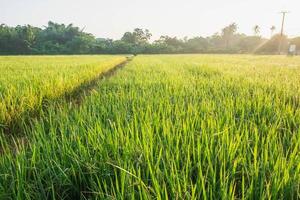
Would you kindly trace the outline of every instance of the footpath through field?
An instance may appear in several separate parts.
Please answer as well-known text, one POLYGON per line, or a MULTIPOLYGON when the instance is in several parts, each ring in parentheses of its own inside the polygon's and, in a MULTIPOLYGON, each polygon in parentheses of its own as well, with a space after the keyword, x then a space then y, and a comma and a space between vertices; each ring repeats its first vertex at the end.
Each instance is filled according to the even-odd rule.
POLYGON ((127 58, 120 56, 53 56, 34 56, 32 57, 0 57, 0 68, 2 73, 0 77, 0 129, 3 129, 10 134, 16 133, 22 124, 26 123, 27 120, 40 114, 42 109, 47 109, 47 105, 62 98, 67 98, 71 101, 79 101, 86 91, 90 90, 95 83, 100 79, 108 76, 127 62, 127 58))

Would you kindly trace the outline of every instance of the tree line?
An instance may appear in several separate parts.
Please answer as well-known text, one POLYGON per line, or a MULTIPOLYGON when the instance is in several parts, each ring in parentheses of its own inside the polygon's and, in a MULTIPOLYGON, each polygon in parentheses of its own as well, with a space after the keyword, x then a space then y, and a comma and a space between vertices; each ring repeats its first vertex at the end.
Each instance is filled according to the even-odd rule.
MULTIPOLYGON (((0 26, 0 54, 14 55, 25 54, 139 54, 144 53, 148 54, 161 53, 254 53, 252 52, 271 54, 276 53, 278 42, 282 41, 285 49, 290 42, 300 44, 300 38, 291 39, 275 34, 269 41, 259 35, 260 27, 256 25, 252 36, 248 36, 237 32, 238 28, 237 24, 233 23, 223 28, 220 32, 208 37, 201 37, 201 36, 190 38, 186 37, 182 39, 176 37, 162 36, 157 40, 150 42, 152 35, 148 29, 143 29, 137 28, 130 32, 124 33, 121 39, 117 40, 98 38, 71 24, 68 25, 56 23, 50 21, 45 27, 41 28, 28 25, 12 27, 2 24, 0 26)), ((270 29, 275 31, 275 26, 270 29)))

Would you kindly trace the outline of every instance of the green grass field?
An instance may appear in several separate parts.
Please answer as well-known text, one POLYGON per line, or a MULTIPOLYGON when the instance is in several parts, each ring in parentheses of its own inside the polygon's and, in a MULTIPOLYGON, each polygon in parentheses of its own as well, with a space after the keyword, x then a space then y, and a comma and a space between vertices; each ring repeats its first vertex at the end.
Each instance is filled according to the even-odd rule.
MULTIPOLYGON (((7 137, 5 132, 1 133, 0 146, 0 199, 300 199, 300 57, 231 55, 142 55, 136 57, 112 77, 100 80, 91 92, 78 104, 64 98, 48 103, 46 108, 38 118, 32 117, 30 123, 24 125, 23 136, 7 137)), ((59 94, 81 83, 81 76, 85 80, 90 79, 105 68, 96 68, 98 61, 108 63, 105 67, 112 67, 125 58, 119 57, 87 57, 64 58, 60 63, 57 57, 49 57, 12 58, 0 57, 0 69, 6 73, 25 69, 26 73, 19 72, 15 75, 7 76, 0 75, 1 94, 3 99, 11 99, 12 103, 22 95, 22 90, 7 89, 8 83, 24 82, 23 88, 39 88, 43 91, 49 91, 48 87, 57 88, 60 79, 54 74, 61 73, 65 75, 63 81, 68 85, 60 86, 58 92, 47 94, 59 94), (41 84, 33 78, 48 73, 42 81, 51 82, 50 86, 41 84), (33 64, 29 63, 18 66, 13 63, 23 63, 22 59, 31 59, 33 64), (66 70, 52 71, 60 66, 68 66, 66 70), (47 59, 53 59, 53 64, 46 65, 47 59), (25 76, 28 70, 31 76, 25 76), (16 94, 16 99, 10 93, 16 94)), ((17 113, 23 110, 17 106, 12 109, 17 113)), ((35 93, 30 93, 31 98, 41 98, 35 93)))
POLYGON ((105 71, 118 64, 125 61, 125 57, 119 56, 47 56, 35 56, 31 57, 25 56, 2 56, 0 59, 0 69, 1 73, 0 78, 0 126, 3 126, 14 119, 20 117, 20 115, 29 110, 33 110, 40 106, 45 98, 50 99, 61 95, 66 91, 71 90, 84 82, 94 78, 98 73, 105 71))

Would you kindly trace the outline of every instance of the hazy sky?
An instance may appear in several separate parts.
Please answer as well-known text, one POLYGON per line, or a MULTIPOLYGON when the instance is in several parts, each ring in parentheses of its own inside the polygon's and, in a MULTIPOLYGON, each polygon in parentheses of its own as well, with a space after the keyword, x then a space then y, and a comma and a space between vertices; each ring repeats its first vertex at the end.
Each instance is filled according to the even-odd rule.
POLYGON ((248 34, 253 34, 253 28, 256 23, 261 27, 261 34, 267 37, 270 36, 270 27, 274 24, 279 32, 281 20, 280 10, 289 10, 291 13, 287 15, 286 24, 286 33, 291 36, 300 35, 300 0, 0 0, 0 23, 4 23, 11 26, 29 24, 41 27, 41 26, 46 25, 49 20, 67 24, 72 23, 77 26, 81 27, 85 27, 85 31, 89 32, 98 37, 119 39, 125 31, 132 31, 135 27, 148 28, 153 34, 154 38, 158 38, 161 35, 180 36, 179 37, 189 36, 207 36, 219 31, 223 27, 235 21, 239 27, 238 31, 248 34))

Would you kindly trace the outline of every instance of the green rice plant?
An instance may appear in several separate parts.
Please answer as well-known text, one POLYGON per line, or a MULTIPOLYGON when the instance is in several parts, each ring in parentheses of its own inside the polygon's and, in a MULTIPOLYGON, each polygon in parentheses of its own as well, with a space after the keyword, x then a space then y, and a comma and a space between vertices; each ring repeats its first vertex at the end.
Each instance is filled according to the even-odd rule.
POLYGON ((137 57, 113 77, 100 81, 97 88, 79 105, 70 104, 66 99, 49 105, 42 118, 31 122, 25 129, 27 144, 18 139, 13 150, 6 146, 5 137, 1 141, 3 152, 0 158, 0 198, 23 199, 300 199, 300 109, 299 105, 300 65, 300 58, 290 58, 278 56, 216 55, 146 55, 137 57))
POLYGON ((101 73, 125 61, 125 57, 121 56, 2 56, 0 59, 0 69, 1 73, 0 78, 0 126, 4 126, 17 118, 20 118, 23 114, 30 110, 34 110, 41 106, 43 101, 46 99, 56 98, 62 95, 66 92, 70 91, 87 81, 91 80, 101 73))

